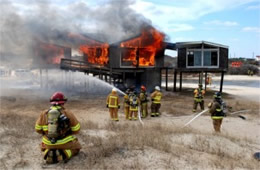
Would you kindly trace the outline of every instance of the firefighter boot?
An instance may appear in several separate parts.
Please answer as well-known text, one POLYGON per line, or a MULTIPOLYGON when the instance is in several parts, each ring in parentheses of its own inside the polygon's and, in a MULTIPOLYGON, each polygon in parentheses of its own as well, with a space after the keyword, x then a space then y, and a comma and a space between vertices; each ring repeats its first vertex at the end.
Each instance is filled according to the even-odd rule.
POLYGON ((53 164, 54 162, 54 158, 53 160, 54 156, 53 158, 54 155, 53 150, 49 150, 51 151, 48 151, 46 159, 46 163, 49 164, 53 164))

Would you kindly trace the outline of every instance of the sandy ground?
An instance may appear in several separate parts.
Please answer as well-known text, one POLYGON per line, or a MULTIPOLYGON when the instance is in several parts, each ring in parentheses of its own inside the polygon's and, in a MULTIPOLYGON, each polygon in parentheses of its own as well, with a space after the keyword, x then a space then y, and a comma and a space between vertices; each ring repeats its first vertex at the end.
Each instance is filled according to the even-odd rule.
MULTIPOLYGON (((259 161, 255 160, 252 155, 256 152, 260 150, 260 134, 259 103, 231 95, 225 94, 223 98, 232 109, 234 111, 249 109, 250 111, 242 114, 247 120, 241 119, 235 115, 230 115, 224 119, 221 134, 214 133, 211 119, 208 113, 204 114, 193 122, 188 127, 183 128, 184 124, 192 118, 193 113, 191 112, 193 101, 192 93, 188 90, 181 93, 164 92, 161 111, 162 115, 158 118, 147 117, 144 121, 144 127, 137 121, 132 122, 124 119, 123 109, 120 109, 119 114, 120 122, 114 122, 110 121, 108 111, 105 105, 105 96, 85 96, 85 94, 79 94, 70 97, 66 107, 74 113, 81 123, 81 132, 77 136, 82 145, 82 149, 78 156, 74 157, 67 163, 48 166, 44 166, 39 147, 41 136, 34 132, 34 124, 41 111, 49 107, 47 94, 52 94, 49 92, 42 92, 38 90, 23 89, 18 90, 2 89, 1 94, 0 132, 1 136, 0 141, 0 169, 42 169, 46 168, 57 169, 167 169, 259 169, 259 161)), ((205 104, 209 103, 212 99, 213 91, 209 90, 205 98, 205 104)))
MULTIPOLYGON (((260 77, 258 76, 254 76, 234 75, 225 75, 224 78, 223 92, 229 94, 238 96, 245 99, 253 101, 258 101, 260 104, 260 77)), ((185 75, 183 79, 183 81, 182 85, 184 89, 187 88, 195 88, 197 87, 198 77, 194 76, 193 77, 185 75)), ((214 90, 216 91, 220 89, 220 81, 221 77, 219 76, 214 76, 213 74, 212 79, 212 85, 208 85, 207 88, 210 90, 214 90)), ((168 84, 169 88, 173 88, 173 80, 170 79, 168 84)), ((179 82, 177 82, 177 88, 179 88, 179 82)), ((165 86, 165 82, 161 85, 165 86)))

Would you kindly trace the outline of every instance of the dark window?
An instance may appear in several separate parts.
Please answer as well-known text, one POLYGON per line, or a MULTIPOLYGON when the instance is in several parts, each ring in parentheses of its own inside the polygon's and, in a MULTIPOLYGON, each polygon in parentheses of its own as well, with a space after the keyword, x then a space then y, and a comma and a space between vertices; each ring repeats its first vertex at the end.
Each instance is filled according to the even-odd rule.
POLYGON ((207 66, 217 66, 218 62, 218 52, 216 51, 204 51, 204 64, 202 65, 207 66))
POLYGON ((188 52, 188 66, 194 66, 194 56, 193 52, 188 52))
POLYGON ((217 51, 212 51, 211 54, 211 66, 217 66, 218 64, 218 55, 217 51))
POLYGON ((194 66, 202 66, 202 58, 201 51, 194 51, 194 59, 195 63, 194 61, 194 66))
POLYGON ((201 66, 202 61, 201 56, 201 51, 188 51, 188 66, 201 66))

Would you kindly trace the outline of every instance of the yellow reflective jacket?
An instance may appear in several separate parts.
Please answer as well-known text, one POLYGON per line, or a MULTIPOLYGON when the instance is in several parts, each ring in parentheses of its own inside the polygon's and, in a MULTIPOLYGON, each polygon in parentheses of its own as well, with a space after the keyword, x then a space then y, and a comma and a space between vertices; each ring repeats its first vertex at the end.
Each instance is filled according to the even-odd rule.
POLYGON ((156 90, 157 91, 154 91, 151 95, 152 102, 156 104, 160 104, 161 102, 162 93, 161 92, 156 90))
POLYGON ((116 92, 111 92, 107 97, 107 104, 109 108, 118 108, 119 104, 120 106, 119 99, 119 98, 116 92))
POLYGON ((224 116, 223 110, 222 109, 221 104, 216 101, 212 102, 208 104, 209 111, 211 114, 211 118, 214 119, 222 119, 224 116))
POLYGON ((141 91, 140 96, 139 94, 140 102, 143 103, 141 104, 146 103, 148 102, 147 98, 147 94, 145 92, 141 91))
POLYGON ((198 102, 202 100, 203 100, 205 92, 205 90, 201 89, 195 89, 194 92, 194 100, 198 101, 198 102))
POLYGON ((124 97, 124 107, 129 107, 129 103, 130 103, 129 99, 129 95, 126 94, 124 97))
POLYGON ((56 148, 57 146, 60 148, 69 148, 72 146, 74 147, 72 148, 80 149, 81 147, 79 142, 78 142, 76 137, 72 136, 72 134, 77 134, 80 130, 80 124, 78 120, 76 118, 71 112, 67 110, 62 106, 52 106, 51 109, 57 109, 68 118, 69 118, 70 122, 70 129, 71 127, 70 133, 62 139, 57 140, 57 142, 53 144, 51 142, 48 138, 47 136, 48 134, 48 110, 43 111, 40 115, 35 124, 35 128, 36 132, 41 134, 43 135, 42 142, 43 144, 40 146, 43 148, 51 148, 49 147, 56 148), (73 143, 68 143, 71 142, 73 143))

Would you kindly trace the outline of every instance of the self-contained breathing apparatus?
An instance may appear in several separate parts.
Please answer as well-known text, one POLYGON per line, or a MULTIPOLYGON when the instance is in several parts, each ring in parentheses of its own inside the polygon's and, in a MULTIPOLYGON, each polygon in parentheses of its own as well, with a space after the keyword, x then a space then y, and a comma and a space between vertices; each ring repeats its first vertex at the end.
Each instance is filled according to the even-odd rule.
POLYGON ((135 107, 139 106, 138 105, 137 96, 134 94, 130 96, 130 106, 135 107))
POLYGON ((144 95, 142 99, 139 101, 142 103, 146 103, 150 100, 148 100, 148 96, 146 92, 143 92, 143 96, 144 95))
POLYGON ((63 114, 57 109, 52 109, 50 110, 49 110, 47 115, 48 119, 48 132, 47 136, 53 145, 54 144, 55 144, 58 139, 61 139, 67 135, 71 129, 70 128, 70 121, 68 117, 67 117, 63 114))

